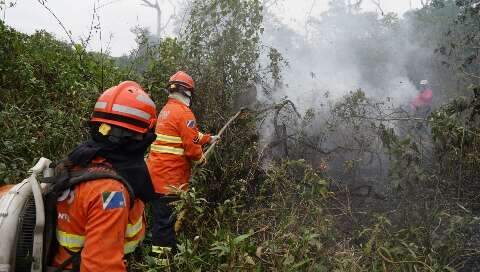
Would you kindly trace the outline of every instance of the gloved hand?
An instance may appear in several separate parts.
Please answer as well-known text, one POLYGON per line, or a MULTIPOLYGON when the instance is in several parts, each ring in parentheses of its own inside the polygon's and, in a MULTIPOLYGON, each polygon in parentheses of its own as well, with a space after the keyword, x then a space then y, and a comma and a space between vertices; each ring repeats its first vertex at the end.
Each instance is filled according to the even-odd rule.
POLYGON ((216 135, 212 135, 211 137, 210 135, 210 139, 209 144, 212 144, 218 141, 219 141, 220 137, 221 136, 216 135))
POLYGON ((203 153, 201 159, 197 160, 199 161, 194 161, 195 165, 200 166, 198 167, 203 167, 207 164, 207 160, 204 154, 203 153))

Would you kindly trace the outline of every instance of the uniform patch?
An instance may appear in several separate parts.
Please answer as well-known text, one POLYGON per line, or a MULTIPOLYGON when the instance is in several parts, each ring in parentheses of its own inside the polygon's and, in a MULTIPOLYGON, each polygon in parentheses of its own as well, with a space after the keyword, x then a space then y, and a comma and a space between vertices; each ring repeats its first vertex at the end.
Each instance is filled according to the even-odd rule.
POLYGON ((125 200, 123 192, 118 191, 114 191, 112 192, 102 192, 102 199, 103 209, 105 210, 110 209, 121 208, 125 207, 125 200))
POLYGON ((196 121, 194 120, 187 120, 186 125, 188 126, 186 127, 193 128, 194 128, 196 123, 196 121))

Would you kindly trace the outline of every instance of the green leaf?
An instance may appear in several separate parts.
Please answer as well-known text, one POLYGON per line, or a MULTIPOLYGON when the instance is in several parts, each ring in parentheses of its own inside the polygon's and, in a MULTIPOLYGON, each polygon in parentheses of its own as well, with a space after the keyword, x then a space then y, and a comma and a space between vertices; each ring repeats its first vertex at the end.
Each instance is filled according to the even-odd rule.
POLYGON ((249 233, 238 236, 232 240, 232 242, 235 246, 236 245, 240 243, 248 238, 253 235, 253 232, 249 232, 249 233))
POLYGON ((287 255, 286 255, 284 260, 283 263, 284 266, 288 266, 292 264, 295 260, 294 256, 290 255, 292 254, 287 253, 287 255))

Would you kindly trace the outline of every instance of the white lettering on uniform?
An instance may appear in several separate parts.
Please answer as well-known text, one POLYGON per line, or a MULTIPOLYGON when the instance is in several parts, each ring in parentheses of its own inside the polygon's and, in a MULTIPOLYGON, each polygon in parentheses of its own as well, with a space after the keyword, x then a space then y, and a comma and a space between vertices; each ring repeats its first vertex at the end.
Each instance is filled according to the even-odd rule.
POLYGON ((66 213, 58 213, 58 218, 59 220, 63 220, 69 222, 70 220, 70 218, 68 214, 66 213))

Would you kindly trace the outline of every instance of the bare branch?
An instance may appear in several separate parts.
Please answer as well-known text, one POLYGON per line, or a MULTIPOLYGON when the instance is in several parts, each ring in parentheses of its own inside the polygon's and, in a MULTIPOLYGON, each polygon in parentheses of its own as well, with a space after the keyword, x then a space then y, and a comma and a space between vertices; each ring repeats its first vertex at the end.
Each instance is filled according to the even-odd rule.
POLYGON ((381 6, 381 0, 371 0, 372 3, 378 8, 381 13, 382 16, 386 15, 385 14, 383 8, 381 6))
POLYGON ((44 0, 37 0, 37 2, 41 4, 56 20, 59 24, 69 39, 72 46, 76 45, 71 35, 70 30, 69 32, 63 23, 56 15, 47 5, 46 2, 48 1, 44 0))
POLYGON ((167 21, 162 27, 160 33, 167 28, 170 23, 170 22, 175 16, 174 14, 170 16, 167 21))
POLYGON ((431 2, 431 0, 421 0, 422 7, 424 7, 428 6, 431 2))
POLYGON ((480 76, 478 75, 472 74, 465 71, 465 69, 461 68, 460 70, 467 76, 477 79, 480 79, 480 76))
POLYGON ((270 7, 271 7, 277 4, 278 0, 263 0, 262 5, 267 11, 270 7))
POLYGON ((145 3, 142 5, 157 9, 159 8, 158 1, 154 4, 147 0, 140 0, 145 3))
POLYGON ((352 0, 348 0, 347 6, 348 8, 348 12, 351 13, 352 11, 352 9, 359 9, 363 1, 364 0, 355 0, 354 4, 353 2, 352 4, 352 0))
POLYGON ((94 2, 94 5, 92 13, 92 17, 90 25, 89 32, 86 38, 84 39, 82 39, 82 45, 85 49, 87 47, 92 37, 93 30, 95 29, 99 29, 100 27, 99 17, 97 13, 98 9, 100 5, 98 4, 101 3, 97 0, 98 1, 94 2), (96 19, 98 19, 97 22, 97 24, 94 24, 96 19))
POLYGON ((113 4, 124 0, 112 0, 108 2, 100 5, 100 2, 98 5, 97 10, 101 9, 102 8, 113 4))
POLYGON ((159 32, 161 33, 167 28, 170 23, 172 19, 176 17, 176 7, 172 0, 169 0, 169 3, 172 5, 173 9, 173 14, 169 16, 169 17, 166 23, 162 26, 160 31, 159 32))
POLYGON ((309 37, 309 31, 308 27, 310 23, 310 19, 312 15, 312 10, 313 12, 314 7, 316 4, 316 0, 313 0, 309 10, 306 15, 304 29, 305 27, 305 37, 307 41, 309 37))
MULTIPOLYGON (((157 13, 157 33, 158 38, 161 38, 162 30, 163 32, 164 27, 162 27, 162 11, 159 5, 158 0, 155 0, 155 4, 147 0, 141 0, 144 4, 142 5, 155 9, 157 13)), ((168 24, 170 20, 171 19, 169 19, 168 24)))

